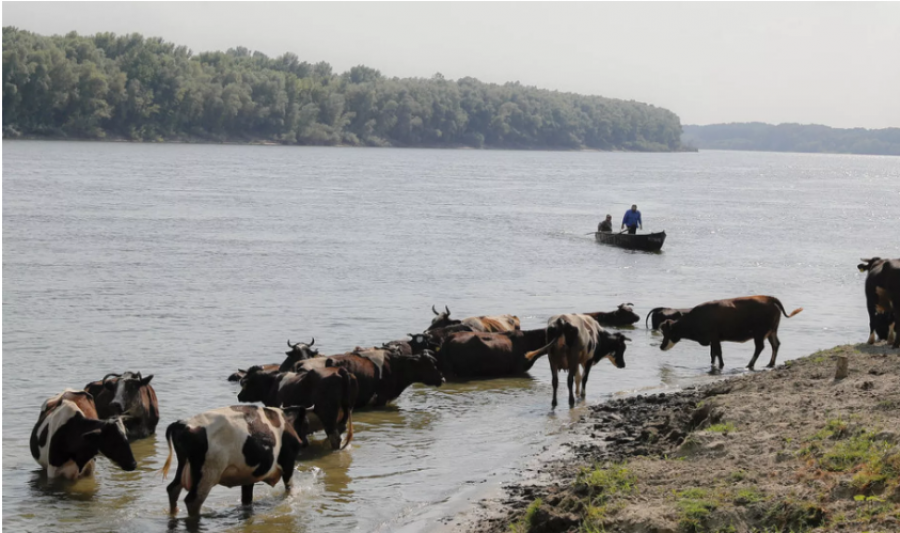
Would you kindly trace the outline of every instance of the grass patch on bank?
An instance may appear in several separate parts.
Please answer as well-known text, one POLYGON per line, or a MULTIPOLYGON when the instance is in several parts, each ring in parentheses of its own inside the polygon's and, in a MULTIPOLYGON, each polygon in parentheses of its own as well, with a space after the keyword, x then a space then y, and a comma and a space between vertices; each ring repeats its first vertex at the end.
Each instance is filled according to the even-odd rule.
POLYGON ((719 505, 717 501, 711 497, 708 489, 696 488, 691 488, 675 493, 676 505, 679 514, 678 527, 680 532, 685 533, 701 533, 707 531, 705 523, 709 516, 719 505))
POLYGON ((509 528, 512 533, 527 533, 533 525, 535 515, 537 511, 543 503, 541 498, 537 498, 527 507, 523 516, 518 520, 510 525, 509 528))
POLYGON ((714 424, 708 427, 707 431, 726 434, 732 432, 736 429, 733 423, 729 422, 714 424))

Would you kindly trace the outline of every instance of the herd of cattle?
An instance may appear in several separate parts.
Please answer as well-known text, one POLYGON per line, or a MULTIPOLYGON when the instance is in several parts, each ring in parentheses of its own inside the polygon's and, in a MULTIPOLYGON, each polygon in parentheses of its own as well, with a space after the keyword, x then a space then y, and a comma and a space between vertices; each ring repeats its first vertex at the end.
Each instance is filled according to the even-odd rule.
MULTIPOLYGON (((415 382, 438 387, 448 379, 484 379, 520 375, 529 370, 540 356, 547 355, 552 375, 553 407, 557 405, 558 371, 566 371, 570 407, 575 405, 575 395, 584 398, 591 366, 606 358, 618 368, 625 368, 626 335, 605 330, 602 326, 628 327, 641 320, 628 303, 611 312, 555 315, 548 320, 546 328, 522 330, 516 315, 471 317, 461 320, 451 319, 448 307, 442 313, 432 307, 435 316, 426 331, 373 348, 360 348, 338 355, 320 355, 313 339, 308 343, 290 343, 283 362, 255 366, 235 372, 227 379, 240 382, 239 401, 264 404, 224 407, 171 423, 165 431, 169 454, 162 471, 167 476, 174 455, 178 462, 173 481, 167 486, 171 513, 175 514, 181 490, 188 490, 185 501, 189 516, 196 516, 213 486, 242 487, 242 503, 251 504, 254 483, 276 484, 280 478, 289 490, 295 461, 311 433, 323 430, 334 450, 346 447, 353 437, 352 413, 356 408, 385 406, 415 382)), ((92 473, 95 457, 99 452, 128 472, 137 467, 129 442, 152 435, 160 418, 152 377, 125 371, 87 384, 83 390, 68 389, 44 402, 30 441, 31 453, 51 478, 74 479, 92 473)), ((721 343, 755 341, 755 351, 747 367, 753 369, 767 339, 773 349, 768 368, 775 365, 780 343, 777 334, 781 317, 791 317, 802 311, 801 307, 788 314, 781 302, 772 296, 754 296, 706 302, 690 309, 654 308, 644 322, 662 333, 661 350, 667 350, 684 338, 710 347, 712 366, 724 367, 721 343)), ((871 344, 877 335, 900 347, 895 325, 900 323, 900 261, 875 258, 860 263, 859 270, 868 272, 866 291, 871 344)))

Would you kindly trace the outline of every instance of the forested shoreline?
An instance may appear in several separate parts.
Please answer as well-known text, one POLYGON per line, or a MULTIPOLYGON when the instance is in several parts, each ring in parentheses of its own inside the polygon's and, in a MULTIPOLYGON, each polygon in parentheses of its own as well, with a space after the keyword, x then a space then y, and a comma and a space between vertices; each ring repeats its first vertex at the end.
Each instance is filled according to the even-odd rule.
POLYGON ((701 149, 709 149, 821 153, 839 153, 873 155, 900 155, 900 128, 870 129, 859 128, 847 129, 833 128, 821 125, 806 125, 785 123, 776 125, 754 122, 705 125, 703 126, 685 125, 682 140, 685 144, 701 149))
POLYGON ((449 80, 438 74, 430 78, 387 78, 375 69, 360 65, 338 75, 327 62, 310 63, 289 52, 274 58, 242 48, 195 54, 186 47, 136 34, 118 36, 114 34, 43 36, 11 27, 3 27, 3 137, 148 141, 252 142, 303 145, 506 148, 525 149, 664 151, 682 150, 680 117, 670 111, 643 103, 545 90, 514 83, 490 84, 471 78, 449 80))

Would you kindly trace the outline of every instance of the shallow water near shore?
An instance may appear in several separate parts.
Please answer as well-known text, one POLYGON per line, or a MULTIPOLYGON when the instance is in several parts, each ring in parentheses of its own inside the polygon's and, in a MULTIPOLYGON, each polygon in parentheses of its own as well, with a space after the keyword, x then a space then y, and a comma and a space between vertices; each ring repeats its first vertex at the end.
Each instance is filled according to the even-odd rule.
MULTIPOLYGON (((449 306, 454 315, 516 313, 526 329, 541 327, 552 313, 611 309, 630 301, 642 317, 655 306, 687 307, 710 299, 768 293, 805 312, 781 322, 779 362, 867 337, 862 276, 854 269, 860 257, 897 255, 900 221, 900 158, 723 152, 661 154, 461 151, 41 142, 3 143, 3 521, 11 531, 125 531, 423 531, 433 529, 554 439, 584 409, 566 410, 564 380, 560 391, 562 407, 551 413, 549 369, 541 359, 527 378, 451 383, 436 389, 414 385, 389 410, 355 412, 356 437, 348 449, 334 454, 320 441, 302 455, 292 493, 257 484, 253 508, 240 507, 240 490, 213 489, 200 522, 168 518, 165 485, 158 472, 167 455, 164 428, 174 420, 236 402, 237 386, 224 380, 232 371, 257 363, 281 362, 287 338, 294 342, 315 336, 322 353, 337 353, 404 337, 429 325, 432 304, 449 306), (133 444, 139 470, 125 473, 101 457, 94 477, 70 485, 46 482, 27 447, 41 401, 58 392, 124 369, 153 375, 163 417, 156 436, 133 444), (639 204, 647 231, 667 230, 668 238, 661 254, 635 253, 597 244, 587 235, 608 211, 617 223, 631 203, 639 204)), ((707 378, 709 350, 687 341, 661 353, 659 336, 639 326, 625 331, 631 339, 624 371, 603 362, 590 375, 587 403, 650 388, 675 389, 707 378)), ((752 343, 724 345, 725 373, 739 373, 752 355, 752 343)))

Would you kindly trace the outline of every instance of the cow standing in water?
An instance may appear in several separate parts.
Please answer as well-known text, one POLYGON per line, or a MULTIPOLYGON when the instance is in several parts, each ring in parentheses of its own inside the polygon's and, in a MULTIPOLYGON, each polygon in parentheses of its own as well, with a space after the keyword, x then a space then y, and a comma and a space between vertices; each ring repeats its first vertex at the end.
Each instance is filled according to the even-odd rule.
POLYGON ((865 290, 870 327, 869 344, 874 344, 876 331, 880 330, 884 322, 888 324, 886 338, 893 348, 900 348, 900 334, 896 331, 900 323, 900 259, 882 259, 877 257, 869 259, 862 259, 863 263, 858 265, 858 269, 862 272, 868 272, 865 284, 865 290))
POLYGON ((169 454, 162 470, 164 480, 171 466, 173 451, 178 460, 174 479, 167 487, 170 504, 170 514, 177 513, 177 500, 183 488, 189 492, 184 500, 190 517, 197 517, 203 504, 213 486, 242 487, 241 501, 244 506, 252 503, 253 485, 259 481, 273 486, 282 478, 286 491, 290 490, 295 461, 301 449, 309 444, 305 435, 309 432, 305 408, 285 409, 238 405, 213 410, 170 424, 166 432, 169 454))
POLYGON ((246 375, 241 381, 241 390, 237 397, 240 402, 260 402, 269 407, 286 407, 299 406, 310 408, 311 421, 307 428, 311 432, 324 430, 333 449, 342 449, 350 443, 353 437, 352 412, 358 393, 357 379, 344 368, 317 368, 301 373, 264 372, 257 367, 251 367, 246 375), (340 435, 346 427, 347 437, 342 447, 340 435))
POLYGON ((774 368, 780 343, 777 334, 781 316, 790 318, 801 312, 802 308, 795 309, 792 313, 787 314, 781 302, 776 298, 769 296, 753 296, 707 302, 697 306, 677 320, 668 320, 659 325, 664 337, 660 347, 664 351, 669 350, 682 339, 694 340, 703 346, 711 346, 711 363, 714 367, 717 358, 720 370, 723 366, 721 342, 744 342, 753 339, 755 343, 755 352, 747 368, 752 370, 768 339, 772 347, 772 355, 767 368, 774 368))
POLYGON ((72 480, 92 474, 97 453, 103 454, 126 471, 134 471, 137 465, 128 441, 125 428, 120 419, 99 420, 92 396, 86 391, 67 390, 45 401, 41 408, 39 419, 33 429, 30 440, 30 450, 33 457, 46 472, 49 479, 60 477, 72 480))
POLYGON ((130 440, 135 440, 145 438, 154 433, 159 420, 159 408, 155 391, 150 384, 153 374, 143 378, 140 373, 125 372, 124 374, 108 374, 101 380, 88 383, 84 389, 93 396, 99 419, 109 419, 113 417, 121 417, 130 440))
POLYGON ((439 313, 433 305, 432 312, 436 315, 426 332, 437 329, 445 328, 449 326, 460 325, 464 325, 470 327, 472 331, 481 332, 497 332, 512 331, 520 329, 520 322, 519 318, 513 315, 506 314, 506 315, 470 317, 460 320, 450 319, 450 309, 445 305, 445 311, 439 313))
POLYGON ((436 357, 441 371, 446 377, 466 379, 477 378, 495 378, 520 375, 530 370, 535 362, 525 358, 527 352, 538 349, 546 343, 546 331, 542 328, 533 330, 520 330, 498 333, 468 332, 459 332, 449 335, 441 346, 436 357))
POLYGON ((610 333, 602 329, 592 317, 582 314, 565 314, 553 316, 549 319, 546 331, 547 345, 525 355, 528 360, 533 360, 547 353, 551 368, 553 391, 552 408, 557 407, 558 371, 568 371, 569 408, 574 407, 576 394, 582 398, 586 397, 586 385, 592 365, 606 357, 618 368, 625 368, 624 354, 628 338, 620 333, 610 333), (585 370, 581 379, 581 368, 585 370), (576 392, 573 396, 573 383, 576 392))
MULTIPOLYGON (((290 349, 285 352, 287 359, 281 364, 276 363, 259 365, 253 365, 268 371, 279 370, 288 371, 296 362, 319 356, 319 352, 311 347, 316 343, 313 337, 310 343, 304 343, 300 342, 292 344, 288 338, 287 344, 290 349)), ((232 382, 238 382, 247 374, 247 370, 240 369, 230 375, 227 379, 232 382)))

